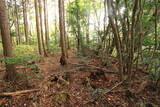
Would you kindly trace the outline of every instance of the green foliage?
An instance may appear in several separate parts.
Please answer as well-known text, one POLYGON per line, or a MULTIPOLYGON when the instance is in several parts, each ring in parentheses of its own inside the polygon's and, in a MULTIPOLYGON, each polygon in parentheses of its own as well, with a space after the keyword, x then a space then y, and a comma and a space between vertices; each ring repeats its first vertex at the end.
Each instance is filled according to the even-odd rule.
POLYGON ((3 49, 1 43, 0 45, 0 56, 4 55, 3 54, 3 49))
POLYGON ((16 32, 12 30, 11 30, 10 34, 12 37, 16 37, 16 32))
POLYGON ((155 78, 155 79, 159 79, 160 77, 160 52, 158 51, 152 56, 154 57, 149 56, 153 54, 153 51, 145 51, 143 55, 144 57, 142 61, 142 62, 144 65, 148 65, 149 69, 148 69, 155 78))
POLYGON ((56 51, 60 51, 60 47, 59 44, 55 44, 54 42, 50 41, 49 46, 49 50, 55 52, 56 51))
POLYGON ((39 69, 39 65, 37 64, 33 64, 31 65, 27 65, 27 68, 31 68, 33 70, 38 71, 39 69))
POLYGON ((79 62, 79 63, 83 64, 86 63, 87 59, 87 57, 80 57, 79 62))
POLYGON ((147 36, 144 38, 143 45, 146 46, 153 46, 154 44, 153 36, 151 35, 152 36, 147 36))
POLYGON ((24 56, 33 54, 34 51, 36 51, 36 46, 32 45, 33 46, 27 45, 16 45, 18 46, 14 46, 13 51, 14 55, 17 56, 24 56))
POLYGON ((6 63, 8 65, 14 64, 18 64, 22 63, 33 60, 40 58, 42 57, 38 55, 32 55, 30 56, 17 56, 5 58, 1 58, 0 61, 2 61, 6 63))
POLYGON ((27 77, 25 76, 27 75, 20 73, 16 73, 16 78, 17 76, 19 80, 20 79, 22 79, 18 77, 27 77))

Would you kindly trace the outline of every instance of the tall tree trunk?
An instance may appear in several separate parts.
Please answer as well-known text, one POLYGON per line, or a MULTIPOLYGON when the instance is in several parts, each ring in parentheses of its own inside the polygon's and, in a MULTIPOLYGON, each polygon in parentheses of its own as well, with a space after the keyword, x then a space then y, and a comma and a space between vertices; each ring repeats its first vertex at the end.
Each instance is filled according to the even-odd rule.
MULTIPOLYGON (((55 30, 55 44, 59 43, 58 42, 57 31, 58 33, 57 26, 57 18, 55 13, 55 24, 54 22, 55 30)), ((59 44, 59 46, 60 46, 60 45, 59 44)))
POLYGON ((77 45, 78 51, 81 51, 82 53, 83 49, 83 42, 81 32, 81 28, 79 20, 80 20, 79 13, 79 8, 80 10, 79 4, 79 0, 76 0, 76 4, 77 10, 76 15, 77 25, 76 23, 77 31, 77 45))
POLYGON ((43 0, 44 4, 44 9, 43 7, 44 11, 44 16, 45 30, 45 43, 47 47, 48 50, 49 48, 49 32, 48 19, 48 11, 47 4, 47 0, 43 0))
POLYGON ((87 18, 87 22, 86 31, 86 43, 89 48, 89 43, 90 39, 89 35, 89 31, 90 19, 90 10, 89 13, 87 14, 89 14, 87 18))
POLYGON ((20 38, 20 32, 19 21, 19 17, 17 5, 17 0, 15 0, 15 9, 16 21, 16 29, 18 41, 18 43, 19 45, 21 41, 20 38))
POLYGON ((42 55, 42 50, 41 37, 40 28, 39 15, 38 4, 38 0, 34 0, 35 5, 35 9, 36 23, 37 34, 38 44, 39 54, 42 55))
POLYGON ((134 56, 134 41, 135 37, 134 39, 135 28, 136 16, 138 5, 138 0, 135 0, 134 2, 134 6, 132 12, 132 23, 131 27, 130 42, 130 48, 128 61, 127 74, 128 72, 130 77, 128 78, 131 79, 132 74, 131 70, 132 71, 133 62, 134 56))
POLYGON ((60 61, 61 65, 66 65, 67 63, 66 52, 64 51, 66 51, 65 47, 66 49, 66 45, 65 42, 66 44, 65 39, 66 41, 65 36, 65 28, 64 23, 65 21, 64 16, 64 12, 63 14, 64 10, 64 6, 63 8, 64 4, 64 0, 59 0, 59 22, 60 36, 61 50, 62 55, 61 56, 60 61))
POLYGON ((63 13, 62 11, 63 15, 64 16, 62 16, 64 20, 63 23, 64 35, 65 39, 64 43, 65 41, 65 47, 66 51, 65 49, 67 59, 68 57, 68 47, 67 49, 68 43, 68 35, 66 34, 65 25, 65 13, 64 9, 65 11, 64 6, 64 0, 62 1, 63 3, 62 2, 63 7, 62 5, 63 10, 62 8, 63 13))
POLYGON ((113 17, 113 10, 111 2, 111 0, 108 0, 107 3, 108 10, 108 14, 109 20, 111 25, 115 40, 116 44, 117 54, 118 52, 119 66, 119 70, 121 74, 121 79, 123 79, 123 65, 122 54, 120 37, 118 32, 117 27, 114 22, 113 17))
MULTIPOLYGON (((7 9, 5 4, 5 0, 0 0, 0 25, 2 40, 3 49, 4 57, 12 57, 12 46, 10 36, 9 27, 8 22, 9 24, 8 20, 7 9)), ((9 80, 13 80, 15 77, 16 72, 15 70, 15 66, 13 65, 7 65, 6 63, 6 72, 5 79, 9 80)))
POLYGON ((158 4, 157 0, 155 0, 155 22, 154 20, 155 24, 155 42, 154 51, 158 50, 157 49, 158 43, 158 32, 157 30, 158 26, 157 28, 158 23, 157 25, 157 20, 158 8, 158 4))
POLYGON ((45 56, 47 56, 47 53, 45 48, 45 44, 43 32, 43 26, 42 13, 42 1, 41 0, 37 0, 39 1, 39 10, 40 20, 40 24, 41 34, 42 44, 44 55, 45 56))
POLYGON ((29 29, 28 31, 28 25, 27 12, 27 0, 22 0, 23 12, 24 25, 25 37, 25 41, 27 45, 29 42, 28 37, 28 33, 29 29))

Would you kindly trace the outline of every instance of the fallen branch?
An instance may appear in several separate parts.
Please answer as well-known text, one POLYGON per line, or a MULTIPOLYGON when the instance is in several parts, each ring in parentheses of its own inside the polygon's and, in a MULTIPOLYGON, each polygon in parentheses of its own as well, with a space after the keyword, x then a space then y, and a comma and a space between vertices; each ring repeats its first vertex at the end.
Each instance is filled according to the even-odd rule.
POLYGON ((119 74, 117 72, 113 72, 103 68, 97 67, 93 65, 83 64, 71 63, 70 64, 78 66, 85 66, 90 67, 94 69, 104 71, 104 73, 117 74, 119 74))
POLYGON ((23 94, 25 94, 33 92, 39 91, 39 89, 34 89, 30 90, 25 90, 13 92, 0 93, 0 97, 10 97, 17 96, 23 94))
POLYGON ((124 82, 125 81, 122 81, 120 82, 114 86, 109 90, 104 93, 106 94, 110 92, 116 88, 124 82))

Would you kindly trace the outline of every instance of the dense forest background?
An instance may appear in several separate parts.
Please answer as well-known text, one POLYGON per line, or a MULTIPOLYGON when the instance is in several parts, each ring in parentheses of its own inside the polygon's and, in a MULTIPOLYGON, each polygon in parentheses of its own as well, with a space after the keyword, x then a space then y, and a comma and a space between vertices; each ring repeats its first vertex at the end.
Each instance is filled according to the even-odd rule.
POLYGON ((75 107, 75 105, 84 107, 93 106, 100 107, 98 106, 113 107, 117 106, 128 107, 160 107, 160 101, 160 46, 160 0, 1 0, 0 3, 0 72, 0 106, 6 106, 10 107, 14 105, 17 107, 21 106, 34 107, 71 106, 75 107), (35 103, 32 99, 28 101, 26 98, 30 98, 30 96, 25 93, 33 93, 36 98, 35 103), (71 94, 81 93, 75 97, 71 94), (83 82, 79 85, 78 81, 83 82), (45 96, 47 94, 49 98, 45 96), (80 98, 82 100, 76 100, 80 98), (21 103, 17 103, 19 100, 21 103))

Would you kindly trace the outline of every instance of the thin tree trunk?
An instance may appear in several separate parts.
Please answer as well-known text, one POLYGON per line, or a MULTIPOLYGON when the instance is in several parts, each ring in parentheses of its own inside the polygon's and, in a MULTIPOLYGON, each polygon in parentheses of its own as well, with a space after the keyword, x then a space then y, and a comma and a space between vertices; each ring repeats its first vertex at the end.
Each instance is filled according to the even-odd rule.
POLYGON ((48 50, 49 48, 49 32, 48 19, 48 11, 47 4, 47 0, 43 0, 44 6, 43 10, 44 8, 44 17, 45 31, 45 43, 47 47, 48 50))
POLYGON ((18 40, 18 44, 20 44, 21 40, 20 39, 20 33, 19 20, 19 16, 17 6, 17 0, 15 0, 15 8, 16 20, 16 30, 17 34, 18 38, 17 36, 18 40))
POLYGON ((38 44, 39 54, 42 55, 42 50, 41 37, 40 28, 39 15, 38 4, 38 0, 34 0, 35 5, 35 9, 36 23, 37 34, 38 44))
POLYGON ((86 43, 88 46, 89 48, 89 43, 90 39, 89 35, 89 31, 90 19, 90 12, 87 14, 89 14, 87 19, 87 23, 86 34, 86 43))
POLYGON ((131 70, 132 71, 133 62, 134 56, 134 35, 135 29, 134 31, 135 28, 136 16, 138 5, 138 0, 135 0, 134 5, 132 12, 132 24, 131 28, 130 41, 130 45, 129 58, 128 63, 128 67, 127 71, 128 69, 127 73, 128 72, 130 77, 128 78, 131 79, 132 74, 131 70))
MULTIPOLYGON (((2 40, 3 49, 4 57, 12 57, 12 46, 10 36, 8 21, 7 9, 5 3, 5 1, 4 0, 0 0, 0 25, 2 40)), ((7 80, 13 80, 15 77, 16 73, 15 66, 13 65, 7 65, 6 63, 6 74, 4 78, 7 80)))
POLYGON ((48 56, 47 55, 45 47, 45 44, 43 32, 43 26, 42 13, 42 4, 41 0, 37 0, 39 1, 39 8, 40 22, 40 27, 41 31, 40 29, 41 33, 41 36, 42 44, 44 55, 44 56, 48 56))
POLYGON ((63 17, 64 13, 63 15, 64 9, 63 11, 64 7, 63 9, 64 3, 63 5, 64 1, 63 0, 59 0, 59 22, 60 36, 61 50, 62 55, 61 56, 60 61, 61 65, 66 65, 67 64, 66 51, 65 53, 66 49, 64 48, 66 48, 65 44, 66 46, 65 42, 66 44, 65 39, 65 31, 64 27, 65 29, 64 24, 64 15, 63 17))
POLYGON ((28 33, 29 29, 28 31, 28 25, 27 12, 27 0, 22 0, 23 12, 24 25, 25 37, 25 41, 27 45, 29 43, 28 38, 28 33))
POLYGON ((107 2, 108 12, 109 16, 108 14, 109 20, 111 25, 115 40, 116 44, 117 53, 118 53, 119 64, 119 68, 121 75, 121 79, 123 79, 123 62, 122 58, 121 45, 120 39, 117 28, 115 27, 117 27, 114 22, 113 19, 112 15, 113 11, 112 9, 113 9, 111 5, 111 1, 109 0, 107 2))
POLYGON ((64 35, 65 39, 64 43, 65 41, 65 47, 66 51, 65 49, 67 59, 68 57, 68 50, 67 45, 68 47, 68 41, 67 40, 68 38, 66 37, 68 37, 66 33, 65 26, 65 13, 64 9, 65 11, 64 6, 64 0, 62 1, 63 3, 62 2, 63 7, 62 5, 63 10, 62 8, 63 13, 62 11, 63 15, 63 21, 64 19, 63 23, 64 35))

